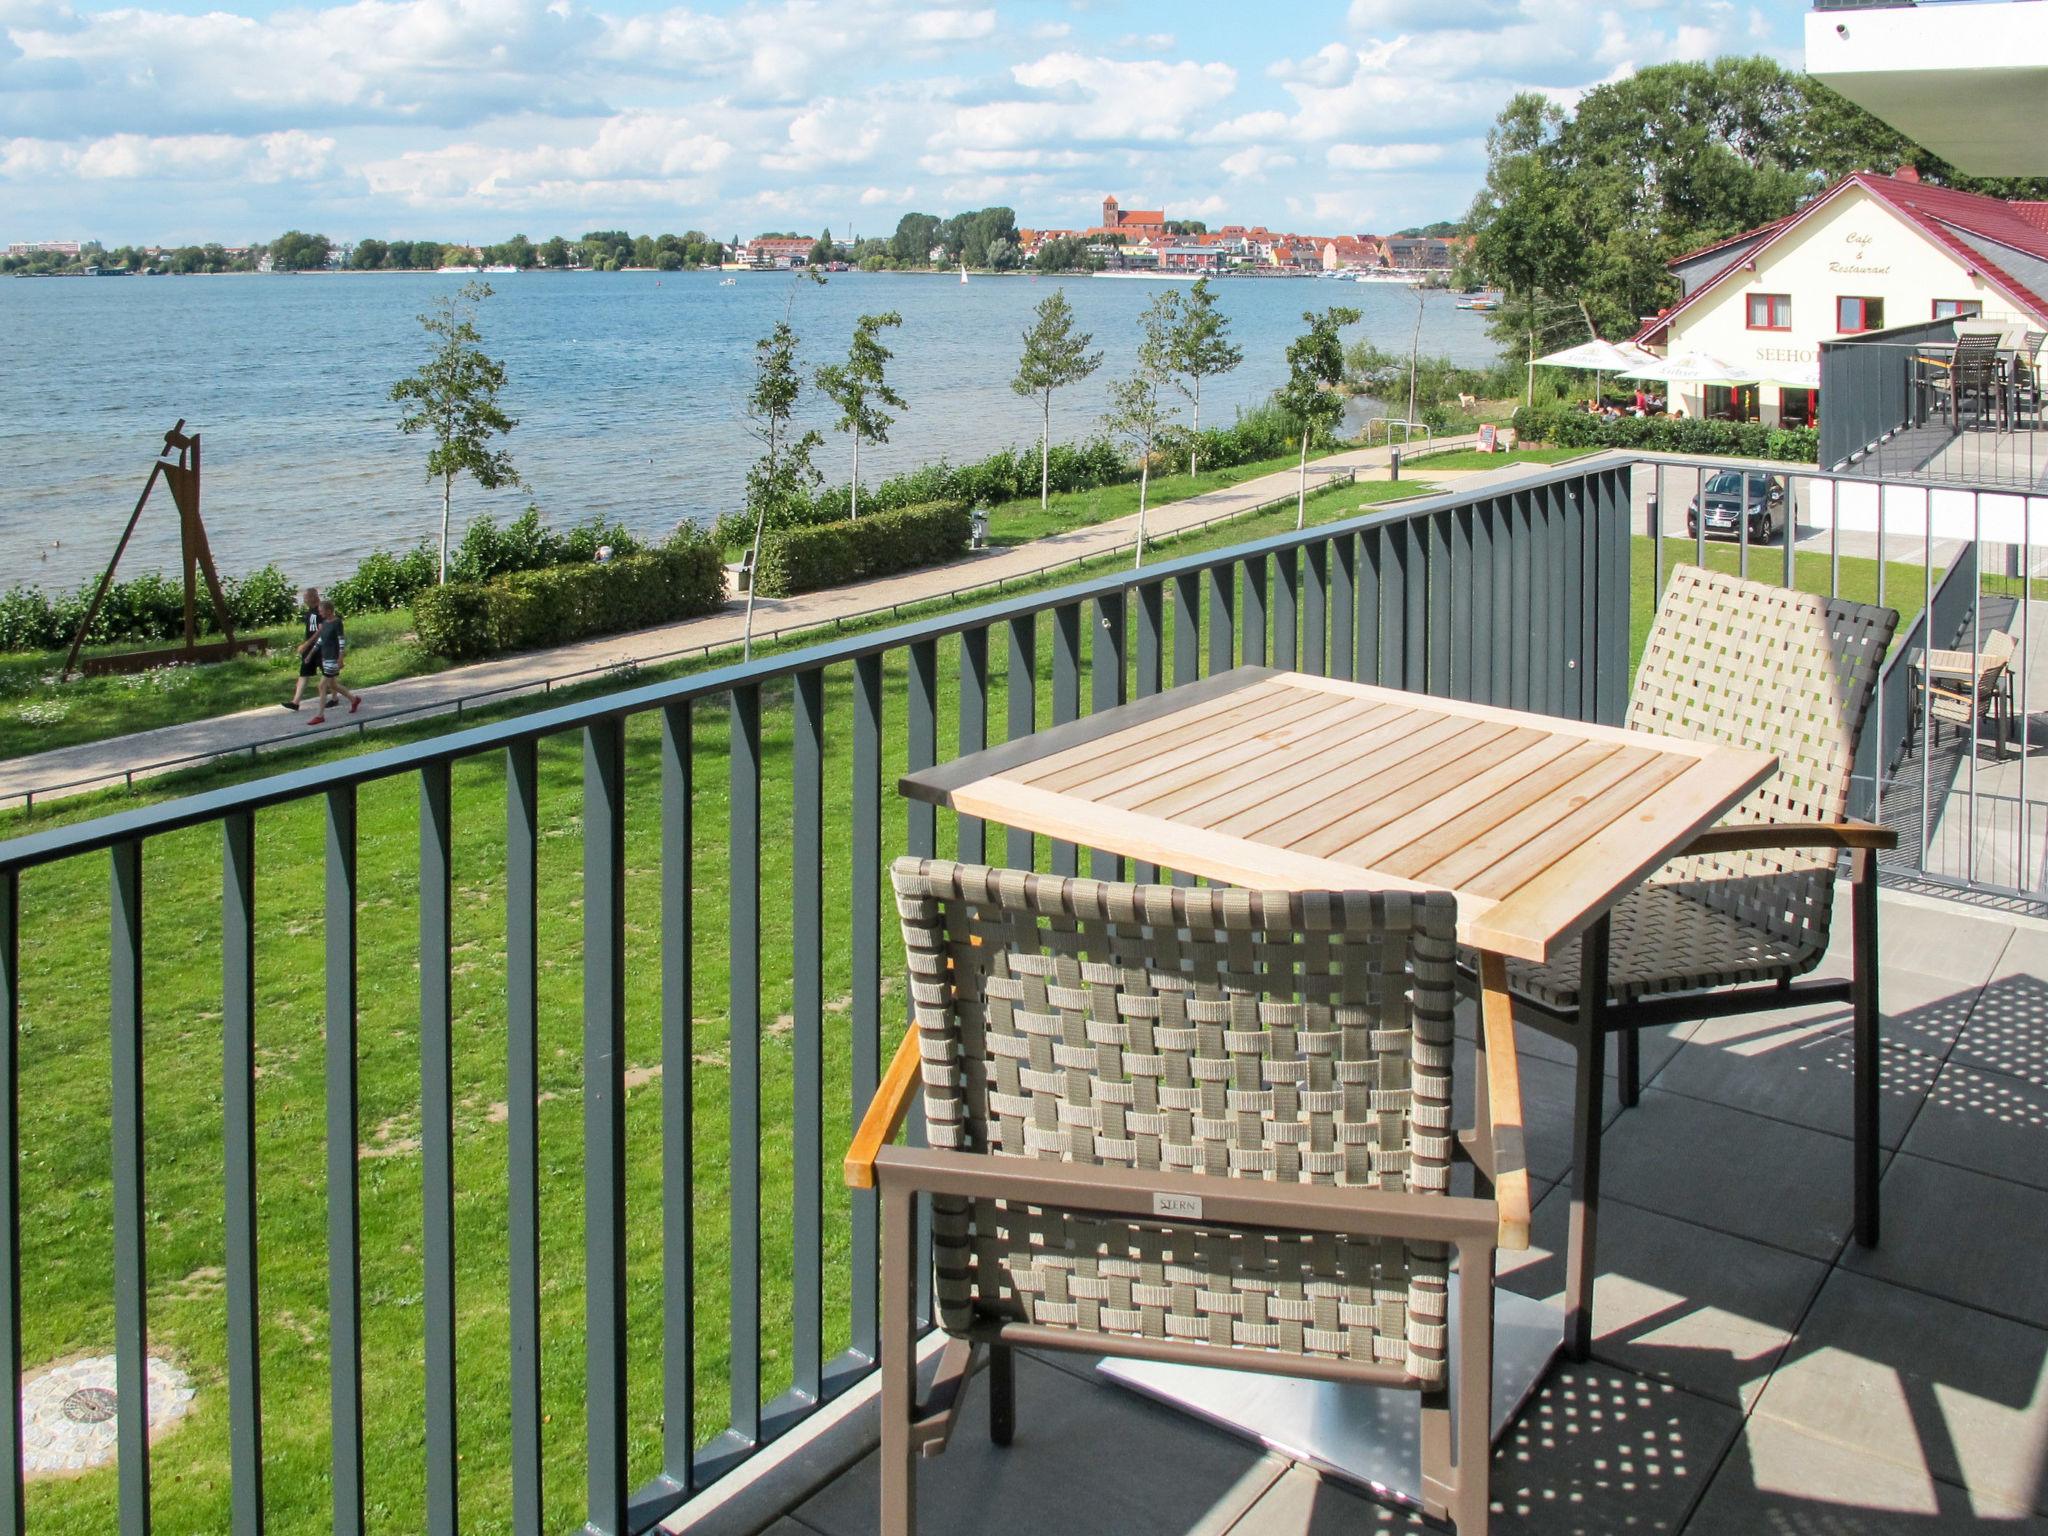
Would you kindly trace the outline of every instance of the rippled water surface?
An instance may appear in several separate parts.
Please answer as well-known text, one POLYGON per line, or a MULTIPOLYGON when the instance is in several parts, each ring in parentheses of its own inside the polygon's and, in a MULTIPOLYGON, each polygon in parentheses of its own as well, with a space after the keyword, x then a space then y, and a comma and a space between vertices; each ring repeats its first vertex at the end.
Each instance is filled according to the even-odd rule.
MULTIPOLYGON (((407 545, 435 529, 439 498, 424 476, 425 442, 401 436, 387 388, 424 355, 416 314, 461 280, 429 274, 0 280, 0 583, 72 584, 105 564, 165 429, 181 416, 204 436, 204 516, 221 567, 236 572, 274 560, 300 581, 337 576, 371 547, 407 545)), ((821 288, 776 274, 745 274, 723 287, 717 274, 528 274, 500 277, 480 321, 489 347, 508 367, 507 407, 520 423, 508 441, 530 491, 486 494, 458 481, 455 522, 479 512, 514 515, 530 495, 553 522, 602 514, 655 534, 686 518, 706 520, 735 504, 753 448, 740 427, 754 344, 791 305, 809 366, 842 354, 857 314, 897 309, 893 382, 909 403, 886 446, 863 448, 863 480, 944 455, 959 461, 1037 437, 1034 408, 1007 388, 1031 309, 1057 280, 842 274, 821 288)), ((1417 312, 1411 289, 1307 280, 1235 279, 1215 285, 1247 360, 1236 373, 1205 386, 1204 421, 1218 423, 1267 395, 1284 377, 1284 350, 1305 308, 1348 302, 1366 317, 1351 334, 1405 352, 1417 312)), ((1076 278, 1064 282, 1080 320, 1108 356, 1097 377, 1054 398, 1056 438, 1091 432, 1108 378, 1132 365, 1138 316, 1160 283, 1076 278)), ((1482 317, 1438 292, 1424 298, 1422 349, 1478 364, 1493 355, 1482 317)), ((126 573, 176 562, 175 520, 167 497, 152 505, 121 568, 126 573)), ((815 398, 806 411, 828 436, 820 466, 837 481, 848 474, 848 444, 815 398)))

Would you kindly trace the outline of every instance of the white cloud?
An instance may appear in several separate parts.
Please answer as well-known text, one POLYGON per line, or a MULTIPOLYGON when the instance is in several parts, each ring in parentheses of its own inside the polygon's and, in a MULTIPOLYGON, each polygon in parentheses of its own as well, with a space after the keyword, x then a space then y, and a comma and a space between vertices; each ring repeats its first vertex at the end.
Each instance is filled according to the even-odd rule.
POLYGON ((1296 156, 1259 145, 1251 145, 1226 157, 1219 162, 1221 169, 1234 179, 1249 179, 1263 176, 1273 171, 1290 168, 1297 164, 1296 156))
POLYGON ((317 179, 334 172, 335 139, 293 131, 246 137, 221 134, 153 136, 124 132, 75 143, 23 137, 0 143, 0 179, 19 180, 62 176, 87 181, 183 181, 233 178, 263 184, 317 179))
POLYGON ((858 201, 864 206, 891 205, 906 205, 915 197, 916 187, 907 185, 898 190, 879 186, 868 186, 860 193, 858 201))
POLYGON ((657 196, 685 194, 725 163, 732 149, 723 139, 697 131, 691 119, 637 111, 606 120, 588 144, 568 147, 519 147, 466 142, 426 151, 409 151, 362 167, 370 190, 416 207, 475 204, 521 208, 543 205, 569 188, 582 188, 582 201, 609 196, 640 203, 657 196))
POLYGON ((1331 168, 1348 171, 1379 172, 1410 169, 1436 163, 1444 157, 1447 148, 1442 144, 1430 143, 1392 144, 1367 144, 1337 143, 1329 148, 1326 159, 1331 168))

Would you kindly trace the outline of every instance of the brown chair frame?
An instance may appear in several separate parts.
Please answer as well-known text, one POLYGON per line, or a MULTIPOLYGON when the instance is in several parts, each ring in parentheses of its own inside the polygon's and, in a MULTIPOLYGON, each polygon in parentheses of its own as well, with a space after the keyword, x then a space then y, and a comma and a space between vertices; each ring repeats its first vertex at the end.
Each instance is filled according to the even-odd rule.
MULTIPOLYGON (((1475 1126, 1455 1134, 1452 1157, 1469 1164, 1484 1195, 1406 1192, 1072 1162, 1045 1158, 892 1145, 923 1079, 922 1030, 909 1029, 853 1138, 843 1169, 849 1187, 879 1189, 882 1209, 881 1430, 881 1530, 884 1536, 915 1536, 917 1460, 944 1451, 965 1382, 985 1354, 991 1386, 990 1434, 997 1445, 1009 1444, 1015 1425, 1013 1348, 1021 1345, 1417 1390, 1422 1404, 1423 1506, 1434 1518, 1451 1520, 1460 1536, 1485 1536, 1489 1514, 1494 1253, 1528 1246, 1529 1197, 1512 1014, 1499 957, 1481 957, 1481 1024, 1475 1061, 1475 1126), (1481 1285, 1461 1282, 1455 1320, 1461 1349, 1455 1382, 1421 1383, 1399 1363, 1355 1361, 988 1319, 949 1339, 926 1401, 917 1400, 917 1200, 922 1196, 1004 1200, 1144 1222, 1160 1221, 1161 1201, 1195 1201, 1201 1226, 1306 1234, 1393 1237, 1451 1247, 1462 1277, 1484 1277, 1481 1285)), ((900 860, 894 872, 900 889, 935 897, 990 872, 936 861, 900 860)), ((1072 912, 1075 892, 1086 905, 1114 885, 1032 874, 1032 899, 1072 912)), ((1252 892, 1259 910, 1300 912, 1326 895, 1252 892)), ((1428 897, 1445 946, 1449 953, 1454 912, 1448 897, 1428 897)), ((1120 891, 1169 900, 1183 888, 1126 886, 1120 891)), ((951 963, 946 961, 944 990, 954 987, 951 963)))

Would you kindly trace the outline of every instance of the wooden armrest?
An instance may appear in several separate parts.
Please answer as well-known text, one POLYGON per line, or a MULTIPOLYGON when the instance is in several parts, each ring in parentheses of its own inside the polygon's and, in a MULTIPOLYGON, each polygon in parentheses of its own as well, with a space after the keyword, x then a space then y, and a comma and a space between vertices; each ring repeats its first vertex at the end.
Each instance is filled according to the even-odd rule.
POLYGON ((1727 824, 1710 828, 1698 834, 1683 851, 1685 855, 1776 848, 1822 848, 1891 850, 1899 846, 1896 829, 1866 822, 1846 820, 1836 823, 1768 823, 1727 824))
POLYGON ((882 1147, 893 1141, 907 1115, 913 1097, 921 1085, 921 1058, 918 1029, 913 1024, 908 1030, 861 1121, 842 1164, 845 1183, 855 1189, 872 1189, 875 1184, 875 1157, 882 1147))
POLYGON ((1497 1245, 1501 1250, 1522 1251, 1529 1247, 1530 1193, 1524 1143, 1519 1074, 1511 998, 1508 990, 1505 958, 1490 952, 1479 953, 1481 1025, 1487 1072, 1486 1092, 1494 1155, 1493 1186, 1498 1215, 1497 1245))

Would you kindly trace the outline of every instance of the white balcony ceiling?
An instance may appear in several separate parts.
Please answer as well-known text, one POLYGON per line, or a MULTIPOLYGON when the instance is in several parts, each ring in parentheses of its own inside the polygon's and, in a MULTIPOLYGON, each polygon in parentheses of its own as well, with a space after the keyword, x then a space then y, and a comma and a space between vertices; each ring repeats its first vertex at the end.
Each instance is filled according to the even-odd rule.
POLYGON ((1939 3, 1866 10, 1811 11, 1806 18, 1806 71, 1967 174, 1986 176, 2048 176, 2048 0, 1986 0, 1982 3, 1939 3))

